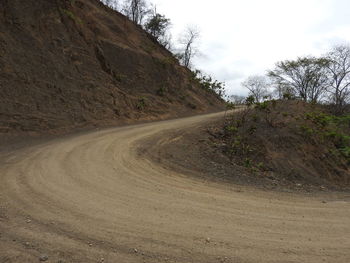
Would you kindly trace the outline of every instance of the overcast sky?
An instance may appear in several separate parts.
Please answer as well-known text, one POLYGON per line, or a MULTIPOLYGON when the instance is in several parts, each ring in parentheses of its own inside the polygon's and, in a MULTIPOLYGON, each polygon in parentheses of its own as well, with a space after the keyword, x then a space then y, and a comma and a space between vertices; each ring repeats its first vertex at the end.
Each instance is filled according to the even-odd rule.
POLYGON ((350 42, 350 0, 219 0, 213 1, 201 0, 150 0, 157 5, 157 11, 171 19, 172 25, 173 40, 176 41, 180 32, 188 25, 196 25, 201 31, 200 49, 203 54, 194 61, 196 67, 212 75, 220 81, 226 81, 229 94, 237 94, 246 95, 246 90, 239 85, 248 75, 265 74, 268 69, 272 69, 277 61, 294 58, 305 55, 321 55, 331 46, 338 43, 350 42))

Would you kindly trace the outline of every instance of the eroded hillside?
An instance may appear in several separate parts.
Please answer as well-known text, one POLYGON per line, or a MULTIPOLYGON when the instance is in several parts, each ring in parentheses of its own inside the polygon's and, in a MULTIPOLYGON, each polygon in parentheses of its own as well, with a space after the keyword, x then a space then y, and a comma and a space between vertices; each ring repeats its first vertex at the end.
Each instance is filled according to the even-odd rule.
POLYGON ((180 66, 172 54, 162 47, 145 32, 122 15, 104 6, 97 0, 74 1, 62 0, 1 0, 0 8, 0 133, 12 133, 54 131, 82 126, 118 124, 132 120, 148 120, 166 118, 218 110, 222 108, 223 103, 217 96, 201 88, 192 81, 188 70, 180 66))

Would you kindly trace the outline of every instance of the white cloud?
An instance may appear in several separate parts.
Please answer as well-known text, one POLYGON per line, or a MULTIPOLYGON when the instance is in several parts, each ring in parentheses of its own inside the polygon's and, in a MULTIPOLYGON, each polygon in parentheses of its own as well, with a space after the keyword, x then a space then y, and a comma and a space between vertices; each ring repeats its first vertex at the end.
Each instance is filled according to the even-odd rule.
POLYGON ((159 12, 163 13, 172 20, 173 25, 172 30, 175 37, 189 24, 197 24, 201 31, 201 38, 200 47, 204 56, 196 59, 195 63, 197 67, 213 75, 221 81, 226 81, 230 93, 237 93, 244 94, 246 91, 240 87, 240 82, 249 75, 258 74, 263 74, 279 60, 290 59, 309 54, 322 54, 331 45, 338 42, 350 41, 350 3, 346 0, 296 0, 292 1, 282 0, 221 0, 211 1, 179 0, 175 1, 163 0, 152 0, 159 12))

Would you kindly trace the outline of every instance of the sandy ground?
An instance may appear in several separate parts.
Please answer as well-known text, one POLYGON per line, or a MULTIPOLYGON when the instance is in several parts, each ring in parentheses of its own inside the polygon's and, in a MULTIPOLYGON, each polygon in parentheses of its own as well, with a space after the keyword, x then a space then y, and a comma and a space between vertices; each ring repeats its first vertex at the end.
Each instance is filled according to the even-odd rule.
POLYGON ((0 178, 0 262, 116 262, 306 262, 310 263, 329 262, 350 262, 350 197, 340 193, 315 194, 311 196, 289 193, 270 192, 229 184, 210 182, 167 169, 143 156, 138 149, 146 139, 172 140, 168 137, 174 129, 185 130, 190 129, 220 116, 220 113, 201 116, 104 130, 57 140, 1 155, 0 178))

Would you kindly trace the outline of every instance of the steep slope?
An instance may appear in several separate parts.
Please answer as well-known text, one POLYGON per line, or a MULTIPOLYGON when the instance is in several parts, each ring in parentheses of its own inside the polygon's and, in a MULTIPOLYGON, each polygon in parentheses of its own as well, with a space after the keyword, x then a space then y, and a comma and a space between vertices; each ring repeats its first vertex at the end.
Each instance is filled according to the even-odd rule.
POLYGON ((170 53, 158 44, 143 30, 129 21, 122 15, 104 6, 97 0, 74 1, 66 0, 1 0, 0 8, 0 134, 29 132, 56 131, 80 126, 113 124, 135 119, 160 119, 222 109, 222 101, 215 95, 201 88, 192 81, 188 70, 180 66, 170 53))

